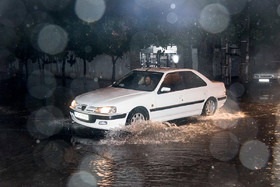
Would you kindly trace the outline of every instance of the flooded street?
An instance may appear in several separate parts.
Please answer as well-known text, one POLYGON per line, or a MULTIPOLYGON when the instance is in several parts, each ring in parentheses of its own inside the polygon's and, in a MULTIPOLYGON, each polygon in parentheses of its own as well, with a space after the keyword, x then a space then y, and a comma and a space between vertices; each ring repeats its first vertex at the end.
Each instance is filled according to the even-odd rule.
POLYGON ((175 124, 150 123, 128 128, 121 132, 109 132, 104 138, 99 141, 93 141, 89 139, 75 138, 74 141, 81 144, 74 146, 81 156, 77 174, 71 177, 70 183, 74 182, 77 175, 84 175, 84 171, 87 171, 98 185, 129 186, 268 186, 273 185, 273 162, 270 147, 274 141, 272 124, 271 129, 267 127, 262 128, 257 119, 242 112, 229 113, 225 110, 217 113, 216 117, 203 117, 191 118, 177 122, 185 123, 185 125, 176 126, 175 124), (260 140, 262 137, 260 131, 261 129, 266 130, 269 137, 260 140))
POLYGON ((0 107, 1 134, 0 148, 1 146, 0 186, 140 186, 279 186, 280 149, 278 144, 279 134, 279 121, 280 111, 277 96, 270 93, 268 98, 263 95, 254 97, 234 98, 229 98, 224 107, 213 116, 209 117, 197 116, 163 123, 157 122, 147 122, 114 131, 101 131, 85 128, 71 122, 69 118, 55 106, 45 106, 33 111, 28 111, 19 107, 4 105, 0 107))
POLYGON ((178 187, 280 187, 280 0, 268 1, 246 0, 142 0, 0 0, 0 187, 178 187), (123 126, 122 128, 107 131, 108 129, 123 126), (144 121, 150 119, 159 121, 144 121))

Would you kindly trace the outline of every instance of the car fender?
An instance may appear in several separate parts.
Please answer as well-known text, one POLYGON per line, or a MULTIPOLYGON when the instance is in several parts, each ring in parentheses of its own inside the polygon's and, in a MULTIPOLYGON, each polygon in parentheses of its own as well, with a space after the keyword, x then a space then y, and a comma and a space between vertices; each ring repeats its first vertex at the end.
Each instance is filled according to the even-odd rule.
POLYGON ((154 103, 155 99, 155 95, 154 92, 150 92, 150 93, 137 96, 124 101, 120 102, 116 105, 117 109, 117 113, 125 113, 128 115, 134 109, 138 107, 140 107, 145 108, 145 109, 148 113, 149 117, 150 115, 150 109, 154 103))

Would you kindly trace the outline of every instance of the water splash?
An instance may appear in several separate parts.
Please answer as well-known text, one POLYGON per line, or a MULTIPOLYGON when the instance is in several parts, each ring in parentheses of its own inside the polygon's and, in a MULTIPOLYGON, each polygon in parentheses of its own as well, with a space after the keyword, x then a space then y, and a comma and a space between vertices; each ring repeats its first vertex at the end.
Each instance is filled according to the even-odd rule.
POLYGON ((210 136, 222 130, 227 129, 231 129, 237 126, 239 120, 246 117, 244 113, 239 111, 233 112, 227 112, 224 108, 224 110, 219 111, 213 116, 206 117, 186 118, 187 121, 179 120, 181 121, 175 121, 175 123, 169 122, 158 122, 148 121, 129 126, 119 129, 113 131, 109 131, 105 134, 105 138, 100 141, 99 144, 117 145, 130 144, 154 144, 179 143, 188 143, 197 139, 202 136, 210 136))
POLYGON ((223 129, 230 129, 234 128, 238 125, 238 121, 239 123, 240 119, 242 119, 246 117, 246 115, 245 113, 240 111, 232 112, 227 111, 227 109, 222 109, 218 111, 217 111, 215 115, 211 116, 203 117, 201 118, 205 120, 210 120, 215 126, 220 128, 223 129))
POLYGON ((166 122, 156 122, 149 121, 141 123, 135 125, 127 126, 124 128, 113 131, 108 131, 104 139, 100 141, 100 144, 120 145, 125 144, 160 144, 180 142, 185 143, 183 142, 188 142, 193 139, 200 135, 206 135, 217 130, 213 125, 202 122, 199 125, 195 124, 188 124, 187 126, 183 126, 179 127, 175 124, 166 122))

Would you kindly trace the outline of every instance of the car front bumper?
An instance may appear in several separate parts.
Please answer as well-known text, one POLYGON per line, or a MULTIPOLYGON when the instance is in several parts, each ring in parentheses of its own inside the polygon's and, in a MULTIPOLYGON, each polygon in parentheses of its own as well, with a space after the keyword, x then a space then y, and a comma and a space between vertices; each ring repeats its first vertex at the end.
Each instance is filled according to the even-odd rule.
POLYGON ((84 113, 82 113, 79 111, 71 110, 70 113, 70 115, 73 121, 81 125, 97 129, 106 130, 110 130, 115 128, 119 128, 125 126, 126 120, 126 114, 107 115, 96 115, 84 113), (82 115, 83 116, 87 116, 87 119, 79 117, 78 117, 77 113, 82 115), (74 112, 77 112, 75 116, 74 112))

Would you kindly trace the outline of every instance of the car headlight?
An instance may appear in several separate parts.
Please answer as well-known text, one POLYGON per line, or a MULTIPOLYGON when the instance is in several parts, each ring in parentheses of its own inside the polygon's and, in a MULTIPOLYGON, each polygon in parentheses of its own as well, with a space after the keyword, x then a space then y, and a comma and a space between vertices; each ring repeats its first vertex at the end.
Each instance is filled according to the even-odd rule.
POLYGON ((104 107, 98 107, 94 112, 98 113, 109 114, 116 113, 117 111, 116 107, 112 106, 106 106, 104 107))
POLYGON ((74 109, 76 107, 77 103, 74 99, 71 103, 71 104, 70 108, 74 109))

